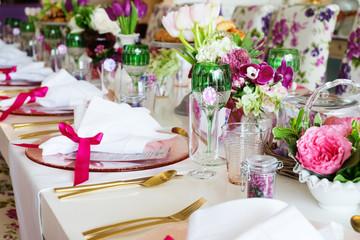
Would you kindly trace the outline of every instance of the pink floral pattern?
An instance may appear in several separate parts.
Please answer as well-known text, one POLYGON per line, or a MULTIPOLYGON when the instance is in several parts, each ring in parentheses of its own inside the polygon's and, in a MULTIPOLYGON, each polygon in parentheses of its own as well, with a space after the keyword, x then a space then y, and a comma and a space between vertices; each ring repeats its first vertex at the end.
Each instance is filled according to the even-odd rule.
POLYGON ((9 170, 3 158, 0 153, 0 236, 3 239, 10 239, 14 240, 19 239, 19 228, 15 205, 14 197, 11 183, 9 175, 9 170))
POLYGON ((295 81, 300 85, 312 90, 323 83, 325 74, 327 61, 329 53, 329 47, 333 34, 339 9, 337 5, 331 4, 326 6, 314 5, 300 5, 284 6, 280 8, 274 23, 274 29, 269 41, 269 49, 274 48, 298 48, 300 55, 300 67, 295 81))

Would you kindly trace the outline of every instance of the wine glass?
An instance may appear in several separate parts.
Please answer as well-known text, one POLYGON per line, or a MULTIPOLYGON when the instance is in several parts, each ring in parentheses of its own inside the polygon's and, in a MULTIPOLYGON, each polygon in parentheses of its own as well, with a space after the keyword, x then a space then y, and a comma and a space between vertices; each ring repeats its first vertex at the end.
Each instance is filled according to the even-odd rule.
POLYGON ((151 92, 151 87, 147 79, 143 77, 149 63, 150 54, 149 53, 149 48, 147 45, 139 44, 132 44, 130 45, 124 45, 122 55, 123 65, 126 71, 131 78, 131 82, 126 82, 126 88, 122 83, 122 92, 121 97, 122 101, 128 103, 133 106, 141 106, 143 101, 149 96, 147 93, 151 92))
POLYGON ((57 50, 57 46, 61 43, 62 37, 60 26, 45 25, 44 30, 44 38, 45 42, 49 45, 50 49, 50 55, 48 60, 50 65, 55 72, 61 69, 61 60, 58 54, 57 50))
MULTIPOLYGON (((229 65, 226 63, 220 63, 218 64, 209 62, 211 63, 198 63, 194 65, 192 76, 192 93, 198 105, 198 110, 196 111, 205 117, 207 121, 200 124, 192 124, 197 121, 201 121, 201 117, 194 118, 194 116, 190 116, 190 143, 189 147, 195 151, 190 150, 190 158, 198 162, 204 163, 206 165, 220 165, 225 163, 225 159, 218 157, 218 136, 217 132, 218 128, 217 114, 220 109, 224 107, 230 97, 231 89, 231 75, 229 65), (203 98, 211 96, 215 94, 216 104, 216 110, 203 98), (202 129, 204 124, 207 125, 207 129, 202 129), (207 141, 199 141, 202 139, 207 141), (206 142, 205 146, 202 145, 206 142)), ((190 114, 197 114, 194 111, 195 107, 191 101, 190 103, 190 114)), ((191 174, 198 178, 206 178, 204 177, 198 177, 198 174, 191 174)))
POLYGON ((87 57, 86 52, 86 46, 85 37, 84 33, 68 33, 66 36, 65 42, 67 49, 67 66, 68 70, 76 79, 81 80, 85 80, 87 75, 90 71, 91 67, 90 65, 91 65, 89 61, 86 61, 87 57))
POLYGON ((32 48, 32 44, 33 44, 32 40, 34 36, 35 32, 35 26, 34 22, 23 22, 20 24, 21 36, 21 48, 26 52, 28 56, 32 57, 33 53, 32 48))

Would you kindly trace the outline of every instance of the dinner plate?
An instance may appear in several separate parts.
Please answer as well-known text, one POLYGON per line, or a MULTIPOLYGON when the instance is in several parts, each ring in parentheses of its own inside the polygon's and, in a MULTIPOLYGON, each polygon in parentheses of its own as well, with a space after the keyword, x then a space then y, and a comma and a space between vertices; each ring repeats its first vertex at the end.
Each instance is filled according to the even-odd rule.
POLYGON ((19 79, 20 80, 15 79, 17 80, 6 80, 0 81, 0 86, 39 86, 41 85, 41 81, 34 81, 19 79))
MULTIPOLYGON (((157 149, 152 150, 168 149, 169 147, 170 150, 166 157, 159 159, 128 161, 120 162, 122 161, 91 161, 90 164, 89 171, 96 172, 120 172, 135 171, 156 168, 165 166, 179 162, 188 158, 189 154, 188 143, 188 138, 177 136, 170 139, 157 141, 149 144, 146 146, 156 146, 157 149)), ((42 156, 42 149, 36 148, 27 148, 25 151, 26 156, 31 160, 37 163, 47 166, 61 169, 74 170, 75 160, 67 159, 64 154, 58 154, 42 156)), ((49 139, 49 137, 33 142, 36 144, 40 144, 49 139)))
MULTIPOLYGON (((73 115, 73 109, 64 107, 62 108, 52 108, 44 107, 38 104, 26 104, 15 110, 10 114, 14 114, 16 115, 37 116, 66 116, 73 115)), ((4 111, 9 108, 7 107, 5 108, 0 108, 0 111, 4 111)))

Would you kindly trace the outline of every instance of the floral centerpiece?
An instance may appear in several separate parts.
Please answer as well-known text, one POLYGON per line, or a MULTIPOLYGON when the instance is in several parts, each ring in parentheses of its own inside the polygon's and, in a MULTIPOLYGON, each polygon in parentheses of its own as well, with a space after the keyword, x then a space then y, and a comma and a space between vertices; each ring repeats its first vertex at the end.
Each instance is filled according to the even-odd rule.
MULTIPOLYGON (((276 112, 279 108, 280 101, 287 95, 288 90, 291 86, 293 75, 292 67, 287 66, 284 60, 281 65, 276 71, 269 65, 265 62, 261 62, 256 58, 262 54, 263 40, 263 35, 257 38, 252 38, 248 32, 243 38, 240 35, 221 31, 217 31, 216 21, 219 15, 219 8, 220 1, 208 0, 207 3, 195 4, 191 6, 184 6, 177 11, 169 12, 167 16, 163 17, 162 21, 165 28, 172 37, 179 37, 184 46, 179 53, 186 61, 193 65, 200 63, 211 62, 218 64, 221 63, 228 63, 230 67, 231 75, 230 97, 227 101, 225 107, 230 109, 229 118, 229 122, 240 122, 243 115, 258 117, 262 117, 264 113, 271 113, 276 112), (193 41, 193 45, 189 44, 193 41)), ((196 82, 192 82, 192 91, 199 85, 196 82)))
POLYGON ((360 118, 350 117, 339 118, 334 116, 327 118, 323 123, 319 114, 311 118, 301 109, 297 118, 290 119, 290 127, 274 127, 273 132, 276 139, 285 141, 289 150, 289 154, 297 163, 293 171, 299 174, 299 182, 306 182, 312 195, 318 200, 320 207, 326 210, 353 210, 357 209, 360 202, 360 163, 359 159, 360 139, 360 118))
POLYGON ((173 79, 171 77, 169 80, 168 76, 173 76, 179 71, 180 67, 180 60, 177 56, 177 52, 173 49, 159 48, 151 48, 150 51, 150 59, 148 69, 150 71, 156 75, 159 87, 159 95, 164 96, 169 93, 171 88, 173 79))

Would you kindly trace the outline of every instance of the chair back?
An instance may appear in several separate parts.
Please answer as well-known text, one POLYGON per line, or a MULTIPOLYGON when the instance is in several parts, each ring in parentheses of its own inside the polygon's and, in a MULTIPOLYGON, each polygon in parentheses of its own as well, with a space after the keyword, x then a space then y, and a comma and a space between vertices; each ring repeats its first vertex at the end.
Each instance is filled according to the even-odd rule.
POLYGON ((268 44, 269 49, 274 48, 295 48, 299 50, 300 58, 300 67, 295 79, 297 84, 305 87, 310 90, 314 90, 318 86, 322 84, 325 80, 326 67, 329 54, 329 48, 339 11, 338 5, 332 4, 328 5, 298 5, 284 6, 280 8, 275 20, 273 29, 268 44))

